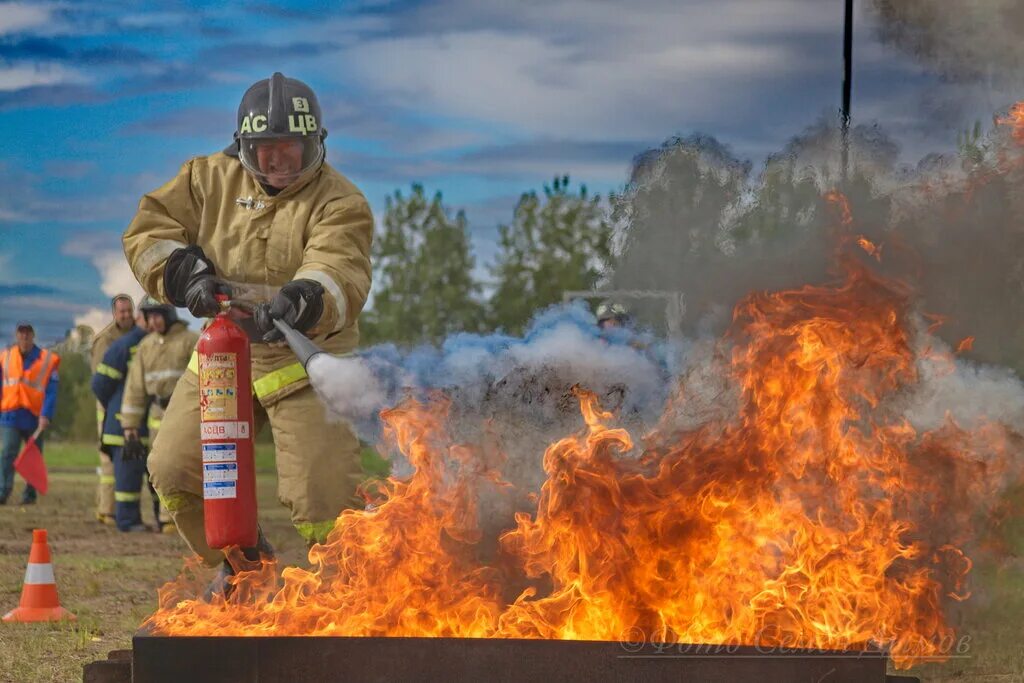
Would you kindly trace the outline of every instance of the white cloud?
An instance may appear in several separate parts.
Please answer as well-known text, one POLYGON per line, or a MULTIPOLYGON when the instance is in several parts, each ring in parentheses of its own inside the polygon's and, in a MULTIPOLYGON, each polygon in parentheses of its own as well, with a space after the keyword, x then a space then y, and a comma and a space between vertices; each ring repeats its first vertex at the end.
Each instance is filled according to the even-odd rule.
POLYGON ((132 296, 137 302, 144 293, 142 288, 137 281, 121 251, 99 253, 93 257, 92 261, 101 275, 101 290, 110 297, 120 293, 126 293, 132 296))
MULTIPOLYGON (((146 293, 136 279, 121 249, 113 246, 117 244, 117 236, 104 233, 83 233, 66 242, 61 249, 62 254, 82 258, 89 260, 99 273, 101 282, 100 287, 103 293, 109 297, 124 293, 132 297, 133 301, 138 304, 146 293)), ((87 324, 95 330, 102 329, 110 320, 109 310, 98 308, 89 308, 75 317, 75 324, 87 324)), ((202 322, 183 309, 179 309, 178 313, 180 318, 190 324, 193 329, 198 329, 202 322)))
POLYGON ((181 26, 190 22, 192 15, 186 13, 166 12, 151 12, 140 14, 132 14, 122 15, 119 19, 119 24, 124 27, 130 29, 141 29, 157 27, 164 28, 171 26, 181 26))
POLYGON ((11 296, 0 299, 4 307, 17 308, 23 308, 42 311, 54 311, 78 314, 87 308, 83 305, 42 296, 30 295, 20 295, 18 296, 11 296))
POLYGON ((102 292, 108 296, 125 293, 131 296, 137 302, 144 293, 142 288, 137 281, 120 247, 117 235, 104 233, 81 233, 64 243, 61 249, 62 254, 89 260, 100 275, 102 292))
POLYGON ((111 316, 109 311, 98 308, 90 308, 86 313, 76 316, 74 322, 74 326, 84 325, 88 326, 95 332, 102 330, 111 320, 111 316))
POLYGON ((0 36, 23 32, 39 27, 46 27, 51 21, 52 7, 42 3, 2 2, 0 6, 0 36))
POLYGON ((445 116, 475 119, 508 126, 522 135, 545 135, 570 139, 662 137, 689 130, 695 120, 741 120, 750 115, 750 108, 784 76, 791 84, 805 75, 839 70, 839 64, 808 58, 809 43, 800 37, 838 31, 842 18, 807 0, 759 0, 756 6, 736 0, 712 2, 640 2, 628 4, 572 0, 537 3, 511 3, 507 9, 459 0, 448 0, 425 15, 398 17, 399 30, 383 38, 369 37, 341 57, 366 87, 394 106, 411 106, 445 116), (418 20, 430 22, 419 31, 415 25, 418 20))
POLYGON ((68 83, 82 82, 86 80, 77 72, 59 65, 34 64, 30 65, 22 65, 0 68, 0 91, 13 91, 35 86, 44 86, 68 83))

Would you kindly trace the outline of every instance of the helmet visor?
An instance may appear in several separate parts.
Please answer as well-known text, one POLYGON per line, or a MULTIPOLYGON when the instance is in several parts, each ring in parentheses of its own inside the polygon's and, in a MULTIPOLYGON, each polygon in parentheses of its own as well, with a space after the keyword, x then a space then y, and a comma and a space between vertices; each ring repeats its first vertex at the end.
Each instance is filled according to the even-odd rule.
POLYGON ((324 152, 321 136, 300 136, 257 138, 240 138, 239 157, 244 167, 261 183, 283 190, 308 170, 322 162, 324 152))

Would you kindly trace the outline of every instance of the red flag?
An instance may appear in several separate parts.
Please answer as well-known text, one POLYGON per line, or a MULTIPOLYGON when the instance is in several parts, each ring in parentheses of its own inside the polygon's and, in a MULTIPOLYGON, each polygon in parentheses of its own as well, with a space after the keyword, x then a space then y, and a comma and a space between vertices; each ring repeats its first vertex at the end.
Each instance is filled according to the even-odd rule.
POLYGON ((48 489, 48 480, 46 467, 41 452, 37 446, 34 438, 30 438, 27 442, 14 463, 15 470, 30 484, 42 494, 46 494, 48 489))

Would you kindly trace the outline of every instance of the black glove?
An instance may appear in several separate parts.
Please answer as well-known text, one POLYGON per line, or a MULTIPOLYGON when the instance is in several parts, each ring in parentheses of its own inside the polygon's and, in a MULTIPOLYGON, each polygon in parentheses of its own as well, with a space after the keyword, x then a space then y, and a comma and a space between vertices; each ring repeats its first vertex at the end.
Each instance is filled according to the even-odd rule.
POLYGON ((221 312, 221 306, 215 295, 222 294, 230 298, 232 292, 229 286, 217 277, 208 275, 204 275, 193 279, 187 287, 185 295, 185 306, 196 318, 212 317, 221 312))
POLYGON ((273 320, 280 319, 298 332, 305 333, 319 321, 323 311, 323 286, 314 280, 300 279, 285 284, 269 304, 262 304, 256 307, 253 314, 256 325, 266 342, 274 342, 283 340, 283 334, 273 325, 273 320))
POLYGON ((130 437, 126 437, 122 451, 122 460, 127 461, 144 460, 147 456, 148 450, 138 437, 134 435, 130 437))
POLYGON ((195 317, 212 317, 220 312, 220 306, 216 299, 217 294, 231 295, 230 288, 221 280, 217 278, 214 264, 207 258, 200 247, 196 245, 191 245, 185 248, 178 249, 171 253, 164 270, 164 289, 171 303, 177 307, 186 307, 195 317))

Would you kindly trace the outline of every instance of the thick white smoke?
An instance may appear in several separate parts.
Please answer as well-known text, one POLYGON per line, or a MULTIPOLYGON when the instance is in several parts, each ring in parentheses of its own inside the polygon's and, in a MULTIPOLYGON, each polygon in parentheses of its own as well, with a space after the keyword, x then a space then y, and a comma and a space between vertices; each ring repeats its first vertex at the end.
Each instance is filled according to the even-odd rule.
POLYGON ((918 342, 919 356, 918 366, 919 382, 895 406, 919 432, 935 430, 951 421, 963 429, 974 430, 988 423, 1002 424, 1024 435, 1024 383, 1014 371, 1002 366, 978 363, 956 357, 952 349, 937 337, 922 332, 918 342))
POLYGON ((332 416, 352 421, 362 439, 375 443, 379 437, 378 411, 398 404, 407 395, 425 398, 440 390, 451 400, 449 428, 455 441, 477 443, 486 440, 509 456, 506 476, 529 489, 538 485, 543 477, 541 461, 545 446, 580 429, 584 423, 572 388, 575 384, 598 394, 604 407, 615 411, 639 434, 658 419, 671 384, 669 367, 678 367, 684 348, 655 340, 650 335, 622 329, 601 332, 589 311, 580 304, 553 308, 539 314, 522 338, 500 335, 455 335, 438 348, 422 347, 403 352, 387 344, 345 358, 315 357, 308 369, 313 384, 332 416))

